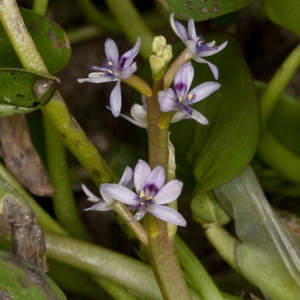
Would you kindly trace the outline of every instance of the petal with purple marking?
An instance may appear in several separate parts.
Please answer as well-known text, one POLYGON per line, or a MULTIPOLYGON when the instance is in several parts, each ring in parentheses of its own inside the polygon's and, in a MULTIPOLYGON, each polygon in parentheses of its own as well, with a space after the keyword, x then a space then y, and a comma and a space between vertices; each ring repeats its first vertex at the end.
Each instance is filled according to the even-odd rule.
POLYGON ((133 60, 137 55, 139 51, 141 42, 141 40, 138 36, 137 41, 133 48, 125 53, 121 56, 119 62, 119 66, 121 70, 127 68, 131 63, 132 65, 133 60))
POLYGON ((196 56, 203 57, 207 57, 215 54, 219 52, 225 48, 227 46, 228 42, 229 41, 226 41, 223 43, 219 46, 218 45, 216 49, 214 48, 209 49, 209 48, 208 46, 205 50, 201 51, 201 49, 196 55, 196 56))
POLYGON ((191 63, 190 62, 188 63, 183 64, 176 74, 174 80, 174 88, 176 92, 177 96, 185 96, 191 85, 194 75, 194 69, 191 63))
POLYGON ((178 225, 179 226, 185 226, 187 225, 186 221, 179 212, 171 208, 166 206, 152 204, 148 209, 148 212, 155 216, 156 217, 167 222, 178 225))
POLYGON ((152 170, 152 171, 147 178, 144 185, 145 192, 148 190, 154 190, 152 191, 156 194, 163 186, 165 182, 165 171, 163 167, 159 165, 152 170))
POLYGON ((163 112, 168 112, 173 111, 177 109, 176 100, 176 95, 172 89, 170 88, 169 88, 165 91, 159 92, 158 95, 158 99, 160 106, 160 110, 163 112))
POLYGON ((134 181, 136 192, 139 193, 144 189, 145 183, 148 176, 150 175, 151 171, 150 167, 149 166, 145 161, 141 160, 139 160, 135 168, 134 173, 134 181))

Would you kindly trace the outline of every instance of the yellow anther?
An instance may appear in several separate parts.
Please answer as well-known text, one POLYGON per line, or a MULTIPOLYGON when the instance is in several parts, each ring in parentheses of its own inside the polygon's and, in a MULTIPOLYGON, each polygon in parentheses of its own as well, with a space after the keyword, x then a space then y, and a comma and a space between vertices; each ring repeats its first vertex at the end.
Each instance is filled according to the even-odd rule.
POLYGON ((179 96, 178 101, 181 103, 183 99, 183 97, 181 96, 179 96))
POLYGON ((146 200, 152 200, 152 196, 148 196, 147 198, 146 196, 146 200))
POLYGON ((189 95, 188 93, 188 99, 189 101, 193 99, 194 95, 195 94, 190 93, 189 95))
POLYGON ((140 198, 144 198, 145 194, 143 190, 142 190, 139 195, 140 198))
POLYGON ((114 74, 112 70, 108 69, 107 68, 107 72, 111 74, 114 74))
POLYGON ((109 66, 113 66, 113 63, 110 61, 108 61, 108 64, 109 66))

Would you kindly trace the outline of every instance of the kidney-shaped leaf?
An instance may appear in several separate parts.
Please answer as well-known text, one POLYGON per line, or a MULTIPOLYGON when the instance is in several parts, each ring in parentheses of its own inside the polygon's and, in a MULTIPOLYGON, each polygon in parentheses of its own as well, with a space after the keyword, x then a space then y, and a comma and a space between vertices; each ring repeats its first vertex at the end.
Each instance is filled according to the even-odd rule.
POLYGON ((221 0, 215 1, 217 0, 196 1, 190 0, 192 1, 180 0, 166 0, 169 10, 175 12, 176 18, 186 20, 192 17, 196 21, 201 21, 210 19, 218 17, 235 11, 250 3, 251 0, 221 0))
MULTIPOLYGON (((259 108, 255 88, 249 72, 239 48, 233 37, 222 35, 208 36, 207 40, 215 39, 218 44, 228 39, 228 44, 226 48, 217 54, 208 58, 213 63, 219 67, 219 81, 222 85, 220 89, 207 98, 192 106, 205 115, 211 123, 205 127, 193 120, 183 120, 171 126, 171 139, 175 146, 178 169, 186 175, 193 173, 197 183, 197 188, 202 191, 211 189, 229 180, 238 174, 250 161, 256 149, 259 133, 259 108)), ((207 65, 194 63, 195 74, 193 86, 208 81, 214 81, 212 74, 207 65)))
MULTIPOLYGON (((71 56, 71 51, 67 37, 62 28, 46 17, 39 16, 30 10, 20 9, 24 22, 36 45, 50 73, 54 73, 65 67, 71 56)), ((10 43, 10 42, 1 24, 0 25, 0 67, 4 67, 13 68, 11 67, 21 68, 22 66, 10 43)))
POLYGON ((26 113, 30 112, 46 104, 50 100, 57 88, 59 81, 58 79, 52 76, 47 76, 20 69, 0 69, 0 117, 26 113))
POLYGON ((275 23, 291 31, 300 36, 300 28, 299 23, 300 13, 299 0, 284 0, 286 1, 278 0, 263 0, 263 6, 265 11, 268 17, 275 23))

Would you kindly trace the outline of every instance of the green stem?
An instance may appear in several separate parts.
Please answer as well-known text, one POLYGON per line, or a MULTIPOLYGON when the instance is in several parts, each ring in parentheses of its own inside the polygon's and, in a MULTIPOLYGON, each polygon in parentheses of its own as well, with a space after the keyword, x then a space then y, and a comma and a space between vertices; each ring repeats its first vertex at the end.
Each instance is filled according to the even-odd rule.
POLYGON ((85 15, 88 20, 97 25, 102 29, 108 32, 116 33, 120 33, 121 29, 112 17, 107 15, 107 13, 104 13, 100 12, 98 8, 89 0, 77 0, 77 4, 82 11, 85 15))
POLYGON ((300 45, 298 45, 289 55, 286 59, 282 64, 273 77, 270 81, 260 97, 262 118, 262 122, 263 128, 266 128, 266 125, 272 111, 280 97, 280 96, 284 91, 287 85, 295 72, 298 68, 300 63, 300 45))
MULTIPOLYGON (((172 227, 172 234, 168 230, 167 223, 148 214, 146 217, 146 222, 149 239, 149 248, 152 267, 164 299, 191 299, 191 296, 184 280, 176 254, 174 243, 174 231, 172 227)), ((158 82, 154 82, 152 97, 147 99, 148 127, 149 162, 150 167, 153 168, 158 165, 162 165, 167 172, 168 169, 168 129, 160 129, 158 123, 161 113, 159 109, 159 104, 157 98, 157 94, 162 88, 162 80, 158 82)))
POLYGON ((224 299, 221 293, 209 275, 206 270, 197 258, 184 242, 176 235, 175 242, 178 257, 180 262, 189 278, 191 279, 193 284, 193 288, 199 293, 204 300, 212 300, 210 299, 218 300, 222 300, 224 299))
POLYGON ((4 181, 10 185, 20 193, 31 207, 33 210, 36 218, 41 227, 47 230, 63 235, 67 235, 67 232, 59 225, 53 219, 50 215, 43 210, 29 194, 25 190, 19 183, 6 169, 1 163, 0 165, 0 180, 4 181))
POLYGON ((152 52, 152 44, 154 37, 153 33, 150 30, 145 23, 143 19, 133 4, 131 0, 106 0, 105 2, 119 23, 124 32, 128 37, 133 44, 136 42, 136 38, 140 37, 142 40, 140 51, 141 56, 145 59, 148 59, 152 52))
POLYGON ((54 234, 46 233, 45 236, 47 251, 49 257, 66 264, 72 266, 96 276, 100 276, 113 281, 118 284, 132 291, 143 299, 161 299, 161 295, 152 272, 151 268, 147 265, 129 257, 101 247, 67 237, 63 237, 54 234))
POLYGON ((38 14, 42 16, 46 15, 48 5, 48 1, 50 0, 34 0, 33 3, 33 11, 38 14))
POLYGON ((147 97, 151 97, 152 93, 152 91, 150 87, 144 80, 137 76, 133 74, 127 79, 121 80, 134 88, 143 95, 147 97))
POLYGON ((55 189, 55 194, 53 197, 53 204, 56 217, 58 221, 71 235, 80 239, 89 240, 88 235, 84 228, 82 221, 79 217, 73 193, 69 176, 69 171, 67 163, 65 147, 60 139, 60 137, 51 123, 51 121, 45 113, 43 119, 46 147, 48 169, 51 181, 55 189))
POLYGON ((186 62, 187 62, 193 58, 193 54, 186 48, 176 59, 171 65, 165 73, 163 77, 163 83, 164 81, 163 90, 164 90, 168 88, 171 84, 179 68, 186 62))

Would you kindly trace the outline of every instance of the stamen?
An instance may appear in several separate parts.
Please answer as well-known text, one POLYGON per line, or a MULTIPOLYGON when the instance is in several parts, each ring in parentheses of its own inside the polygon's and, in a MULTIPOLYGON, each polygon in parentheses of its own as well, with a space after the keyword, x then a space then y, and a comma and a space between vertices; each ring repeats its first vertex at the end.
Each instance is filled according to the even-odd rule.
POLYGON ((111 74, 112 76, 114 73, 112 70, 108 69, 107 68, 107 72, 111 74))
POLYGON ((180 97, 179 95, 178 100, 180 103, 183 101, 183 97, 181 96, 180 97))
POLYGON ((102 75, 101 72, 93 72, 89 74, 88 75, 89 78, 93 78, 100 77, 102 75))
POLYGON ((144 190, 142 190, 139 195, 140 198, 144 198, 145 195, 144 190))
POLYGON ((188 97, 188 101, 192 100, 194 96, 194 94, 190 93, 189 92, 187 99, 188 97))
POLYGON ((113 65, 114 64, 110 61, 107 62, 108 66, 112 67, 113 65))

